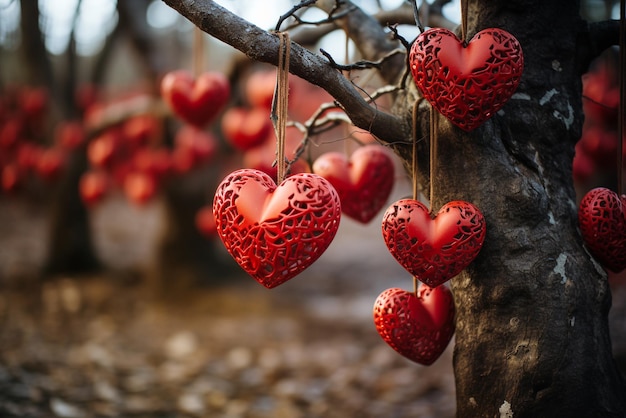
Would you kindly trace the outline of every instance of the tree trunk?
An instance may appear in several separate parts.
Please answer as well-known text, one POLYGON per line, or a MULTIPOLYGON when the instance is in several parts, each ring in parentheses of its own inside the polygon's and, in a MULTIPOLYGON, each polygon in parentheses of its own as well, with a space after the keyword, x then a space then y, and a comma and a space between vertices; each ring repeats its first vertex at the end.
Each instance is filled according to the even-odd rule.
MULTIPOLYGON (((579 1, 553 0, 469 0, 468 39, 483 28, 500 27, 515 35, 524 49, 525 67, 520 86, 512 98, 498 114, 470 133, 461 131, 440 115, 436 128, 438 142, 432 206, 434 213, 449 200, 466 200, 478 206, 487 220, 487 237, 479 257, 463 272, 451 281, 458 313, 454 359, 458 417, 626 417, 626 385, 612 357, 607 315, 612 302, 606 274, 585 250, 577 222, 577 205, 571 172, 575 144, 579 140, 583 121, 581 77, 593 55, 617 40, 615 25, 595 29, 579 17, 579 1)), ((364 105, 331 65, 293 45, 291 72, 323 87, 334 96, 357 126, 369 130, 394 147, 410 168, 411 154, 411 110, 418 94, 412 82, 397 93, 392 115, 364 105)), ((247 54, 250 58, 277 64, 278 39, 230 14, 208 0, 164 0, 202 29, 247 54)), ((430 181, 428 140, 419 142, 419 179, 426 191, 430 181)), ((417 121, 417 137, 428 139, 430 105, 421 100, 417 121)), ((360 42, 359 36, 385 36, 381 27, 378 31, 350 31, 357 45, 371 45, 375 42, 360 42)), ((342 21, 352 27, 359 22, 357 9, 342 21)), ((380 59, 381 53, 362 48, 364 59, 380 59)))
POLYGON ((159 244, 158 257, 148 278, 152 292, 156 298, 174 301, 188 297, 189 291, 202 286, 214 286, 243 277, 232 258, 217 249, 222 245, 217 236, 209 237, 203 236, 196 226, 195 217, 200 207, 212 204, 208 191, 215 189, 214 179, 219 177, 217 167, 208 167, 189 174, 182 178, 174 179, 163 188, 166 212, 164 234, 159 244))
POLYGON ((456 341, 454 363, 457 391, 457 413, 459 417, 622 417, 626 415, 626 386, 613 360, 607 319, 611 298, 606 275, 585 250, 578 228, 576 199, 572 178, 572 164, 575 144, 580 137, 583 119, 580 52, 588 26, 579 18, 577 5, 567 1, 508 1, 471 1, 469 11, 468 38, 486 27, 501 27, 516 35, 524 50, 525 68, 521 83, 516 93, 499 114, 471 133, 464 133, 440 117, 437 129, 439 143, 434 188, 434 211, 450 200, 463 199, 474 203, 482 210, 487 222, 487 235, 483 249, 473 265, 451 282, 457 308, 456 341))

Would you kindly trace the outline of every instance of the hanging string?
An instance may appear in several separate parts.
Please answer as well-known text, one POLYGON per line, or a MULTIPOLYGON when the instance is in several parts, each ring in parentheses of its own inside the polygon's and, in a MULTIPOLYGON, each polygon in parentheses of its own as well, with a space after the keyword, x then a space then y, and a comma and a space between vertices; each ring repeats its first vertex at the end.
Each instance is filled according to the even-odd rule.
POLYGON ((436 173, 437 149, 437 132, 436 128, 438 116, 438 112, 431 105, 430 114, 430 167, 429 171, 430 181, 430 192, 429 196, 430 204, 430 208, 431 212, 433 211, 434 195, 434 181, 436 173))
MULTIPOLYGON (((412 199, 417 201, 419 192, 418 189, 417 173, 418 171, 418 154, 417 150, 418 134, 417 128, 418 114, 419 100, 416 100, 413 107, 412 112, 412 161, 411 165, 412 173, 412 199)), ((413 275, 413 292, 416 297, 418 296, 418 289, 419 285, 417 277, 413 275)))
MULTIPOLYGON (((344 56, 344 61, 346 64, 350 62, 349 47, 349 43, 350 39, 347 27, 344 32, 345 36, 345 40, 344 49, 345 47, 344 56)), ((350 141, 345 139, 344 144, 344 152, 346 156, 350 155, 350 141)), ((350 137, 350 126, 345 123, 344 128, 345 137, 350 137)), ((350 70, 343 70, 342 73, 346 78, 350 78, 350 70)))
POLYGON ((467 40, 467 35, 468 13, 468 0, 461 0, 461 39, 464 45, 466 44, 467 40))
POLYGON ((277 80, 272 103, 272 119, 275 131, 277 143, 277 184, 281 184, 285 177, 286 171, 285 144, 286 132, 286 124, 288 116, 288 83, 290 52, 290 42, 289 35, 283 32, 279 32, 279 51, 277 75, 277 80))
POLYGON ((619 137, 617 155, 617 171, 618 175, 617 192, 618 195, 625 193, 623 180, 625 168, 623 159, 624 149, 624 142, 626 139, 626 84, 624 72, 626 72, 626 0, 621 0, 620 5, 620 13, 619 66, 619 83, 620 95, 618 125, 618 133, 619 137))
POLYGON ((418 168, 417 137, 417 125, 418 107, 419 101, 415 101, 412 112, 412 138, 413 142, 412 147, 412 199, 417 201, 418 195, 418 189, 417 172, 418 168))
POLYGON ((197 27, 194 27, 193 52, 193 60, 192 64, 194 76, 197 77, 203 72, 204 66, 204 36, 202 30, 197 27))

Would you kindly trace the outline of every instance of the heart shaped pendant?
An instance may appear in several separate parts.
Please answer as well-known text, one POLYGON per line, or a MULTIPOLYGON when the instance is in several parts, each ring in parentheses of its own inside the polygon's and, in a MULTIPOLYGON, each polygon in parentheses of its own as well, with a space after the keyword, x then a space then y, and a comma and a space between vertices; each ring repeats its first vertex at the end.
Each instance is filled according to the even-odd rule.
POLYGON ((578 216, 581 232, 585 243, 590 252, 603 266, 616 273, 620 272, 626 268, 626 195, 619 196, 609 189, 600 187, 593 189, 586 194, 580 203, 578 216))
POLYGON ((452 201, 443 206, 433 220, 427 207, 420 202, 412 199, 401 199, 388 208, 383 217, 382 226, 383 237, 390 252, 403 267, 423 283, 435 287, 457 275, 473 261, 482 247, 486 233, 486 225, 483 215, 472 203, 461 201, 452 201))
POLYGON ((161 94, 164 100, 175 114, 185 122, 201 128, 211 122, 228 102, 230 95, 230 85, 226 76, 218 72, 206 72, 194 78, 192 74, 184 70, 176 70, 165 75, 161 83, 161 94))
POLYGON ((331 243, 338 229, 341 213, 341 207, 338 194, 327 180, 317 175, 308 173, 293 174, 277 186, 270 176, 258 170, 242 169, 229 174, 218 187, 214 197, 213 210, 218 233, 228 251, 242 268, 263 286, 273 288, 296 276, 318 259, 331 243))
POLYGON ((448 288, 444 286, 440 286, 433 288, 422 284, 419 288, 417 294, 397 288, 390 288, 381 293, 376 300, 373 309, 374 322, 378 333, 389 346, 408 359, 423 365, 429 365, 439 358, 448 345, 455 331, 455 309, 453 297, 448 288))
POLYGON ((422 32, 412 45, 409 58, 411 71, 416 84, 426 99, 442 114, 458 127, 466 131, 473 130, 501 109, 517 89, 523 70, 524 61, 521 46, 515 37, 502 29, 490 28, 479 32, 465 45, 455 34, 445 28, 435 28, 422 32))
POLYGON ((337 191, 340 197, 343 213, 355 220, 365 224, 371 221, 386 203, 394 184, 394 163, 384 148, 378 145, 367 145, 355 150, 348 160, 345 154, 338 152, 328 152, 317 158, 313 165, 313 172, 327 179, 337 191))

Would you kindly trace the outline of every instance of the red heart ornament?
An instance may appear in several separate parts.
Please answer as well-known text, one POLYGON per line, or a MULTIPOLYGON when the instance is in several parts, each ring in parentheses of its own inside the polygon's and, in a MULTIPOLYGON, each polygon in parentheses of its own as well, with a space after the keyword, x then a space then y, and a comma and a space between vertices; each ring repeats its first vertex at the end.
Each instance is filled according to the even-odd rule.
POLYGON ((423 365, 429 365, 439 358, 448 345, 455 331, 455 309, 453 297, 449 289, 443 285, 433 288, 422 284, 419 288, 417 294, 397 288, 390 288, 381 293, 375 301, 373 312, 374 321, 377 331, 386 343, 400 354, 413 361, 423 365))
POLYGON ((184 121, 198 127, 202 127, 206 125, 218 114, 228 101, 230 96, 230 83, 224 74, 217 72, 206 72, 194 79, 192 74, 184 70, 176 70, 165 75, 161 83, 161 94, 164 100, 176 115, 184 121))
POLYGON ((436 109, 453 123, 465 131, 473 130, 500 110, 517 89, 523 71, 524 61, 521 46, 515 37, 502 29, 491 28, 478 32, 466 45, 450 31, 442 28, 435 28, 422 32, 412 45, 409 58, 411 71, 416 84, 424 96, 436 109))
POLYGON ((583 198, 580 203, 578 216, 581 232, 585 243, 591 254, 605 267, 616 273, 620 272, 626 268, 626 195, 619 195, 609 189, 600 187, 590 190, 583 198))
POLYGON ((294 174, 277 186, 270 176, 261 171, 252 169, 241 169, 230 174, 218 187, 214 198, 213 209, 217 231, 227 250, 244 270, 265 287, 273 288, 296 276, 318 259, 331 243, 339 226, 341 211, 339 196, 330 183, 318 175, 307 173, 294 174))
POLYGON ((313 172, 325 178, 332 184, 339 194, 343 213, 352 218, 362 223, 369 223, 386 203, 394 184, 394 164, 387 152, 380 145, 366 145, 356 150, 348 159, 345 154, 338 152, 328 152, 317 158, 313 165, 313 172))
POLYGON ((383 217, 382 226, 383 237, 390 252, 403 267, 418 279, 431 287, 435 287, 457 275, 473 261, 482 247, 486 233, 486 225, 483 215, 473 204, 462 201, 452 201, 443 206, 433 220, 427 207, 419 201, 408 199, 401 199, 388 208, 383 217))

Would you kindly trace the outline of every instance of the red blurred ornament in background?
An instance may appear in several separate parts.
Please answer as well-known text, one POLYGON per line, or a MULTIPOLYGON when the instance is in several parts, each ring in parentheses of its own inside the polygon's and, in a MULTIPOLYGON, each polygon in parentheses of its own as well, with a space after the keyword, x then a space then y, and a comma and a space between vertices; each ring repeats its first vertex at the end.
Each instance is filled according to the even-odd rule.
POLYGON ((330 152, 323 154, 317 158, 313 165, 313 172, 327 179, 335 188, 340 196, 343 213, 352 218, 362 223, 369 223, 386 203, 394 184, 394 172, 395 168, 391 158, 383 147, 378 145, 367 145, 355 150, 349 158, 344 153, 336 152, 330 152))
POLYGON ((226 104, 230 97, 230 84, 225 75, 219 72, 206 72, 201 74, 196 78, 189 72, 185 70, 177 70, 166 74, 161 83, 161 93, 164 100, 176 115, 184 121, 198 127, 203 127, 213 120, 226 104))

